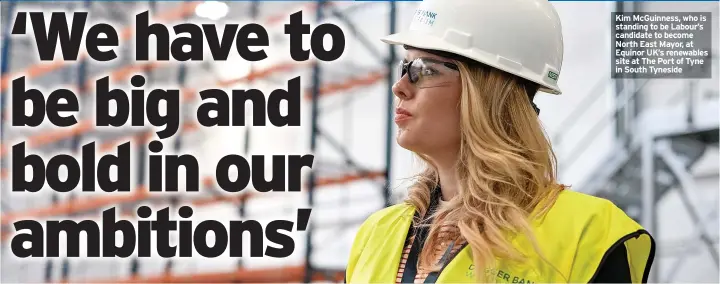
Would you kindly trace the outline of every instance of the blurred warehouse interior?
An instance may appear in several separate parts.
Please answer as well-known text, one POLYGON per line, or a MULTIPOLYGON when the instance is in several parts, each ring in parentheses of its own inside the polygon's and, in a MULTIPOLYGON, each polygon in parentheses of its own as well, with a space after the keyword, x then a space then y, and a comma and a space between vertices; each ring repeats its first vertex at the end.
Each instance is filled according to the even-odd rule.
MULTIPOLYGON (((133 140, 131 182, 136 189, 131 196, 112 198, 79 192, 58 195, 48 188, 34 195, 11 194, 8 155, 2 155, 2 255, 1 282, 120 281, 133 279, 145 282, 274 282, 341 281, 346 258, 357 227, 372 212, 401 200, 419 161, 394 143, 390 87, 396 78, 395 65, 404 51, 381 44, 378 37, 406 28, 414 12, 415 2, 300 2, 296 1, 166 2, 10 2, 2 1, 2 49, 3 149, 25 140, 33 147, 27 151, 44 155, 79 152, 81 146, 93 140, 111 154, 118 144, 133 140), (33 218, 96 219, 104 209, 115 205, 130 213, 143 203, 157 209, 180 204, 194 204, 193 220, 211 219, 221 221, 255 219, 264 224, 275 219, 295 220, 296 208, 312 206, 311 229, 306 233, 292 233, 296 243, 294 255, 284 259, 242 257, 188 258, 67 259, 17 260, 9 248, 13 220, 33 218), (182 107, 185 123, 180 134, 163 141, 166 151, 192 154, 199 159, 203 186, 199 194, 149 195, 140 189, 149 181, 140 158, 148 154, 145 143, 155 138, 149 129, 129 129, 121 131, 93 131, 91 111, 81 112, 81 124, 71 129, 16 130, 8 127, 9 81, 25 73, 31 86, 48 90, 70 85, 80 95, 81 109, 92 110, 94 80, 109 75, 117 87, 128 86, 129 77, 136 73, 146 75, 148 88, 182 88, 186 95, 182 107), (223 24, 262 23, 270 34, 269 58, 251 64, 238 56, 216 62, 133 62, 132 34, 122 34, 120 59, 109 63, 52 61, 40 63, 32 37, 8 36, 16 11, 69 11, 90 10, 90 22, 110 22, 119 31, 132 28, 135 14, 149 9, 154 21, 166 23, 215 23, 221 33, 223 24), (205 128, 196 124, 194 117, 199 100, 196 91, 208 88, 273 90, 286 87, 288 80, 301 75, 304 92, 302 127, 237 127, 205 128), (223 194, 213 185, 214 166, 223 155, 285 155, 315 153, 312 175, 306 175, 303 193, 257 193, 249 189, 234 195, 223 194), (316 64, 292 61, 283 27, 292 13, 302 10, 304 23, 333 22, 344 29, 347 49, 338 61, 316 64)), ((577 190, 610 199, 652 232, 658 246, 650 282, 718 282, 719 183, 718 116, 718 33, 713 31, 712 79, 657 79, 611 80, 611 11, 712 11, 712 28, 718 28, 718 2, 624 2, 599 1, 595 2, 553 2, 562 20, 566 54, 559 82, 563 96, 541 94, 536 97, 542 121, 558 153, 560 180, 577 190)), ((249 238, 243 237, 244 251, 249 251, 249 238)), ((303 46, 310 46, 307 35, 303 46)))

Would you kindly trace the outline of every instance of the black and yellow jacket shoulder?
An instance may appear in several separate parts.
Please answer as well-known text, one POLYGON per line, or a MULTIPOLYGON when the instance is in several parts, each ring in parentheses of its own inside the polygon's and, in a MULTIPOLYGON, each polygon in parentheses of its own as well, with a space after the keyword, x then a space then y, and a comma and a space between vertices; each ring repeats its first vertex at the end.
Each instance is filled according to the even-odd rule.
MULTIPOLYGON (((539 257, 532 257, 523 263, 509 262, 498 259, 494 267, 486 269, 482 273, 489 275, 499 283, 588 283, 594 279, 602 263, 614 249, 624 246, 631 277, 633 283, 646 282, 654 256, 655 244, 650 234, 610 201, 574 191, 564 190, 548 212, 540 218, 533 221, 532 228, 546 261, 539 257)), ((352 246, 346 270, 346 283, 395 283, 402 251, 415 210, 411 205, 399 204, 377 211, 365 221, 358 231, 352 246)), ((458 283, 477 282, 476 273, 472 260, 470 247, 466 246, 446 265, 437 278, 437 283, 458 283)), ((538 256, 526 237, 511 238, 514 246, 525 255, 538 256)))

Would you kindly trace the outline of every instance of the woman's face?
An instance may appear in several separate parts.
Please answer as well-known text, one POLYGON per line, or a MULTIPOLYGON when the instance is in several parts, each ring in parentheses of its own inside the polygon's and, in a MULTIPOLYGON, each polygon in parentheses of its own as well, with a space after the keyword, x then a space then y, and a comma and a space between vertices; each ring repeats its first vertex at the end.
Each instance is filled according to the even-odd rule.
POLYGON ((396 142, 402 147, 414 152, 434 156, 443 156, 456 153, 460 142, 460 117, 458 108, 461 91, 459 72, 452 67, 443 63, 452 63, 448 59, 417 50, 409 49, 404 59, 403 64, 411 63, 404 75, 395 83, 392 90, 397 99, 395 121, 399 130, 396 142))

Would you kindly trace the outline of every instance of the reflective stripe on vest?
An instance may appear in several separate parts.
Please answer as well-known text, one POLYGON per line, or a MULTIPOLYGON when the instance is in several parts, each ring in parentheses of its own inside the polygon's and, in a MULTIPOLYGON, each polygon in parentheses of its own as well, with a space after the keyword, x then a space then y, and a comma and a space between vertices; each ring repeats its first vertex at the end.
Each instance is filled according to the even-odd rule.
MULTIPOLYGON (((587 283, 591 281, 607 253, 615 246, 622 245, 626 246, 632 281, 635 283, 646 282, 650 267, 654 256, 655 244, 650 234, 610 201, 574 191, 564 190, 550 210, 541 218, 534 220, 531 224, 540 249, 546 261, 539 257, 528 239, 523 236, 509 239, 515 248, 530 258, 521 263, 498 260, 493 267, 488 268, 481 272, 498 283, 535 283, 562 282, 587 283)), ((381 210, 370 216, 363 224, 358 231, 351 249, 346 271, 346 282, 351 283, 395 283, 402 251, 415 210, 411 205, 399 204, 381 210)), ((457 283, 478 282, 477 273, 473 264, 471 250, 469 244, 455 256, 440 273, 436 283, 457 283)))

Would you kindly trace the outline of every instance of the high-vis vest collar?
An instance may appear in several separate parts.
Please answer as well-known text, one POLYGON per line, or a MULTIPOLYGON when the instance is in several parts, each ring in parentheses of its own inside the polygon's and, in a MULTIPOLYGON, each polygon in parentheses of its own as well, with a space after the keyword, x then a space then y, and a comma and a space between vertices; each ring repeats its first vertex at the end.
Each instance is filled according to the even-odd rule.
MULTIPOLYGON (((592 280, 604 259, 612 249, 622 245, 626 248, 630 272, 633 283, 646 282, 655 252, 655 244, 651 235, 610 201, 574 191, 564 190, 549 211, 541 218, 534 220, 531 224, 540 249, 547 262, 539 257, 528 239, 524 237, 511 238, 511 243, 523 254, 532 257, 521 263, 510 262, 498 259, 493 267, 488 268, 481 272, 475 270, 469 244, 452 258, 436 279, 436 283, 458 283, 477 282, 476 272, 491 276, 497 283, 541 283, 558 282, 587 283, 592 280)), ((346 282, 351 283, 395 283, 402 252, 415 210, 413 206, 406 204, 399 204, 377 211, 363 223, 356 235, 346 269, 346 282)))

